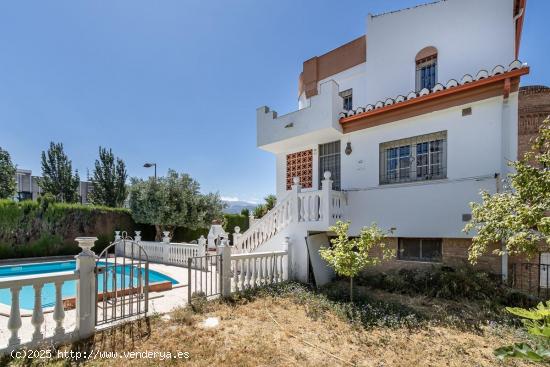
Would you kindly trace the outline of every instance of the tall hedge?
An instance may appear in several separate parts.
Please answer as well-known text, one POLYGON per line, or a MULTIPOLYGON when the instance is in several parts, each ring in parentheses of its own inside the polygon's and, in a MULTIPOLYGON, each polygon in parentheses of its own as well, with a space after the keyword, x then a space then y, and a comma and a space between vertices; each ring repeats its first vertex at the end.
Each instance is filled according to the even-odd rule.
MULTIPOLYGON (((94 236, 99 238, 93 250, 97 253, 101 252, 114 238, 114 230, 127 231, 129 235, 134 236, 136 230, 141 230, 143 240, 154 240, 155 230, 154 226, 135 223, 128 209, 86 205, 49 202, 48 200, 15 202, 10 200, 0 200, 0 259, 77 254, 80 251, 74 239, 80 236, 94 236)), ((172 242, 190 242, 197 239, 202 235, 207 236, 209 228, 201 228, 194 230, 179 227, 174 231, 172 242)), ((231 241, 235 226, 239 226, 242 232, 248 229, 248 217, 238 214, 224 214, 224 230, 230 234, 231 241)))
POLYGON ((45 200, 41 202, 31 201, 16 202, 9 200, 0 200, 0 259, 10 258, 62 255, 77 254, 79 250, 74 238, 81 236, 95 236, 99 239, 94 250, 99 253, 114 237, 114 229, 126 230, 132 233, 136 227, 128 210, 124 209, 75 204, 57 203, 52 203, 45 200))

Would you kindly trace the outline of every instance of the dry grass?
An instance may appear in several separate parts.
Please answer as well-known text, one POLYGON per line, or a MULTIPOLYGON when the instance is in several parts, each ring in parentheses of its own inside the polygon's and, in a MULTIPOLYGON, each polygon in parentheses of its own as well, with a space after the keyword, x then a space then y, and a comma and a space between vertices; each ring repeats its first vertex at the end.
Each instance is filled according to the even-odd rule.
MULTIPOLYGON (((154 317, 150 319, 150 329, 144 321, 97 334, 90 348, 103 351, 152 351, 189 352, 190 358, 160 362, 152 359, 99 359, 85 362, 91 366, 155 366, 161 364, 196 366, 381 366, 527 366, 524 362, 511 361, 504 364, 495 359, 492 353, 494 348, 514 341, 518 337, 514 328, 484 326, 474 331, 438 324, 423 323, 419 328, 397 327, 378 327, 367 328, 347 320, 340 314, 329 308, 320 309, 317 305, 294 295, 276 296, 266 294, 249 299, 240 299, 233 303, 216 302, 210 303, 202 315, 180 308, 169 317, 154 317), (217 328, 206 329, 200 325, 207 316, 220 317, 220 324, 217 328)), ((410 297, 402 300, 411 306, 415 301, 410 297)), ((55 364, 64 365, 67 361, 57 360, 55 364)), ((14 361, 18 365, 26 364, 26 361, 14 361)), ((376 296, 382 299, 385 294, 378 292, 376 296)), ((427 306, 418 301, 421 307, 427 306)), ((33 365, 41 364, 38 360, 33 365)))

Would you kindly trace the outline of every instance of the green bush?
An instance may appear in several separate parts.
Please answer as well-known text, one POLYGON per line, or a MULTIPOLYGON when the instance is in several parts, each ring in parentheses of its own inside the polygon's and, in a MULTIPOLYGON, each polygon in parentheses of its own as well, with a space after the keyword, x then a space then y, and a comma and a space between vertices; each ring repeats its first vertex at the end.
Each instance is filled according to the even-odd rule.
POLYGON ((78 253, 78 246, 64 243, 61 237, 56 235, 45 234, 36 241, 24 245, 16 246, 11 246, 3 244, 0 245, 0 259, 15 258, 40 257, 51 256, 73 255, 78 253))
POLYGON ((232 242, 233 238, 234 229, 236 226, 240 227, 240 233, 242 233, 249 228, 249 217, 241 214, 224 214, 224 223, 223 227, 226 232, 229 233, 229 238, 232 242))
POLYGON ((0 259, 44 256, 69 255, 78 253, 79 249, 73 238, 80 236, 97 236, 99 240, 94 249, 101 250, 108 245, 114 236, 114 229, 133 231, 135 225, 128 210, 119 208, 75 204, 57 203, 46 196, 39 201, 30 201, 16 202, 9 200, 0 200, 0 259))
POLYGON ((466 299, 473 300, 481 300, 510 305, 531 305, 533 301, 528 296, 504 286, 501 281, 482 271, 477 270, 471 266, 462 266, 454 268, 446 266, 433 266, 429 268, 391 270, 387 272, 372 274, 363 274, 357 279, 358 284, 364 285, 392 292, 413 295, 422 295, 435 298, 454 300, 466 299))

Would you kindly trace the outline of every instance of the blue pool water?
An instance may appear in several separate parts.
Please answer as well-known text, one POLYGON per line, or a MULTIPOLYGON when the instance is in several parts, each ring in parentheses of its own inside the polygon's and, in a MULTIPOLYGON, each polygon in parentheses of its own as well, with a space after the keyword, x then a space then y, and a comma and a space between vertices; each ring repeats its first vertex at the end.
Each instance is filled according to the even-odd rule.
MULTIPOLYGON (((76 260, 69 261, 30 264, 0 266, 0 279, 8 277, 27 275, 52 273, 68 271, 74 271, 76 268, 76 260)), ((134 268, 132 280, 130 277, 131 269, 129 265, 124 266, 118 265, 115 270, 112 266, 108 266, 107 290, 112 290, 112 281, 113 269, 115 271, 117 286, 121 288, 124 272, 124 281, 125 287, 129 287, 131 280, 135 287, 138 283, 138 273, 136 268, 134 268)), ((20 292, 20 307, 31 311, 34 306, 34 290, 32 286, 24 286, 20 292)), ((45 283, 42 289, 42 308, 55 306, 55 287, 53 283, 45 283)), ((162 282, 170 281, 173 285, 179 283, 172 278, 153 270, 149 270, 149 283, 162 282)), ((76 297, 76 280, 65 281, 62 287, 62 298, 76 297)), ((0 303, 11 305, 11 294, 10 289, 0 289, 0 303)), ((98 277, 98 290, 100 293, 105 285, 102 272, 98 277)), ((141 274, 143 282, 144 276, 144 270, 141 274)))

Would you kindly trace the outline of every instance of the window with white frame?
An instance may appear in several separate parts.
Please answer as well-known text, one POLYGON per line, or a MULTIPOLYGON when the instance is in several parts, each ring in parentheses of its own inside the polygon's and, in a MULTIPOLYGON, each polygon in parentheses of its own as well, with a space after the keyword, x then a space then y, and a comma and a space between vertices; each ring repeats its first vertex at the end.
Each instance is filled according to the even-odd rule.
POLYGON ((442 131, 434 133, 403 139, 387 142, 380 144, 380 163, 379 180, 380 184, 386 184, 428 180, 439 179, 446 178, 447 144, 447 131, 442 131))
POLYGON ((437 262, 442 260, 442 240, 431 238, 427 239, 419 238, 400 238, 398 242, 398 260, 421 261, 437 262))
POLYGON ((343 109, 347 111, 351 110, 353 109, 352 90, 353 89, 349 89, 339 93, 339 94, 343 99, 343 109))

